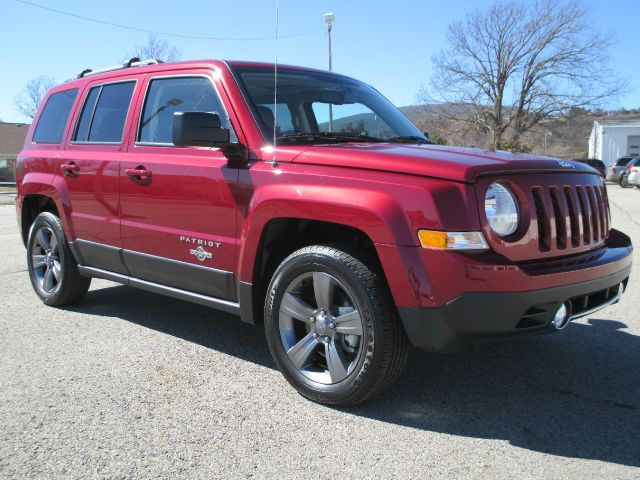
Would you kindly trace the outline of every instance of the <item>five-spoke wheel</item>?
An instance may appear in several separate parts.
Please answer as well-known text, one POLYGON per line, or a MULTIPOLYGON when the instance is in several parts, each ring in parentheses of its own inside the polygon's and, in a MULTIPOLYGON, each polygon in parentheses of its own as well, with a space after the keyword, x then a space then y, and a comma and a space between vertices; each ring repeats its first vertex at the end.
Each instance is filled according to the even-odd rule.
POLYGON ((279 327, 281 339, 286 352, 293 365, 302 373, 309 378, 323 384, 337 383, 343 380, 352 372, 362 352, 362 343, 363 328, 362 319, 356 303, 342 283, 329 273, 318 271, 304 273, 289 283, 281 300, 279 314, 279 327))
POLYGON ((35 233, 35 239, 32 248, 31 259, 33 271, 36 278, 37 288, 46 294, 51 294, 59 286, 62 274, 61 269, 61 261, 58 241, 51 228, 42 225, 35 233))

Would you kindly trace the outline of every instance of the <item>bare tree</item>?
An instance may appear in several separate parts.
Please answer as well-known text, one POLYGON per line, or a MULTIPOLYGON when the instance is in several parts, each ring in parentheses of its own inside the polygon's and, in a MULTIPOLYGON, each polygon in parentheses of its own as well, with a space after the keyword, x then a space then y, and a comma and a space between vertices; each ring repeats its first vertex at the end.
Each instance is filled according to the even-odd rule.
POLYGON ((14 99, 15 107, 19 114, 31 119, 34 118, 43 99, 46 93, 55 83, 54 79, 45 75, 42 75, 31 79, 27 82, 22 92, 16 95, 14 99))
POLYGON ((140 58, 141 60, 150 59, 155 59, 167 62, 171 62, 180 60, 182 52, 175 47, 170 45, 167 41, 156 34, 149 34, 146 43, 136 45, 133 51, 129 54, 129 58, 134 57, 140 58))
POLYGON ((450 24, 447 35, 449 46, 433 57, 434 71, 430 90, 422 92, 422 99, 448 105, 447 114, 460 125, 464 123, 490 135, 492 149, 502 148, 507 143, 511 149, 520 149, 523 135, 549 116, 566 113, 572 108, 597 107, 622 91, 624 87, 609 67, 609 50, 611 39, 597 31, 580 1, 537 0, 531 4, 517 0, 497 1, 487 11, 475 10, 463 20, 450 24))

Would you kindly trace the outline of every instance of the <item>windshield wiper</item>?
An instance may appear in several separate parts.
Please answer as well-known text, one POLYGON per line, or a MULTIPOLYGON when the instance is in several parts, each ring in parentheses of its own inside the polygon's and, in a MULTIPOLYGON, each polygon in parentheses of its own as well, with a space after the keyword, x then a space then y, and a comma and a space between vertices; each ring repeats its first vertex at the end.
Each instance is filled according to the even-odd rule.
POLYGON ((296 133, 286 134, 276 137, 278 140, 297 139, 303 139, 307 138, 310 140, 336 140, 351 141, 374 142, 383 142, 384 140, 380 138, 352 133, 344 132, 310 132, 308 133, 296 133))
POLYGON ((434 143, 424 137, 414 136, 396 136, 398 137, 393 137, 387 140, 387 142, 394 143, 411 143, 428 144, 432 144, 434 143))

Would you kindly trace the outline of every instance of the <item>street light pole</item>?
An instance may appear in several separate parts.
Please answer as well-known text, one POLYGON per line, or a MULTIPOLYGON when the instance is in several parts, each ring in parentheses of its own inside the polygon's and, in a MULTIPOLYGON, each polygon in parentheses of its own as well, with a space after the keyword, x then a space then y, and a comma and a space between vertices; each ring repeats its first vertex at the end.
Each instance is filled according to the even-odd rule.
POLYGON ((545 132, 544 135, 544 155, 548 154, 547 153, 547 135, 552 135, 552 132, 545 132))
MULTIPOLYGON (((328 61, 329 71, 332 71, 332 48, 331 37, 332 27, 335 17, 334 13, 330 12, 323 15, 327 26, 328 36, 328 61)), ((329 130, 331 133, 332 129, 333 115, 332 109, 332 105, 333 104, 329 103, 329 130)))

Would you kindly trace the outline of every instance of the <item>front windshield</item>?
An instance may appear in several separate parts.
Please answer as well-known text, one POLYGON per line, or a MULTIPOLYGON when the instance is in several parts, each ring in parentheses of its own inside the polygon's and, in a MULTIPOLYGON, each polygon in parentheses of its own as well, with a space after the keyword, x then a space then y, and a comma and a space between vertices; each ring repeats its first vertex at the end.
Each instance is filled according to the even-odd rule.
POLYGON ((307 143, 349 141, 384 141, 402 138, 411 138, 417 141, 426 141, 424 135, 392 104, 373 88, 361 82, 349 78, 327 73, 279 69, 277 83, 277 102, 274 107, 274 71, 269 68, 235 67, 234 72, 249 102, 265 139, 271 140, 275 130, 278 143, 288 142, 307 143))

